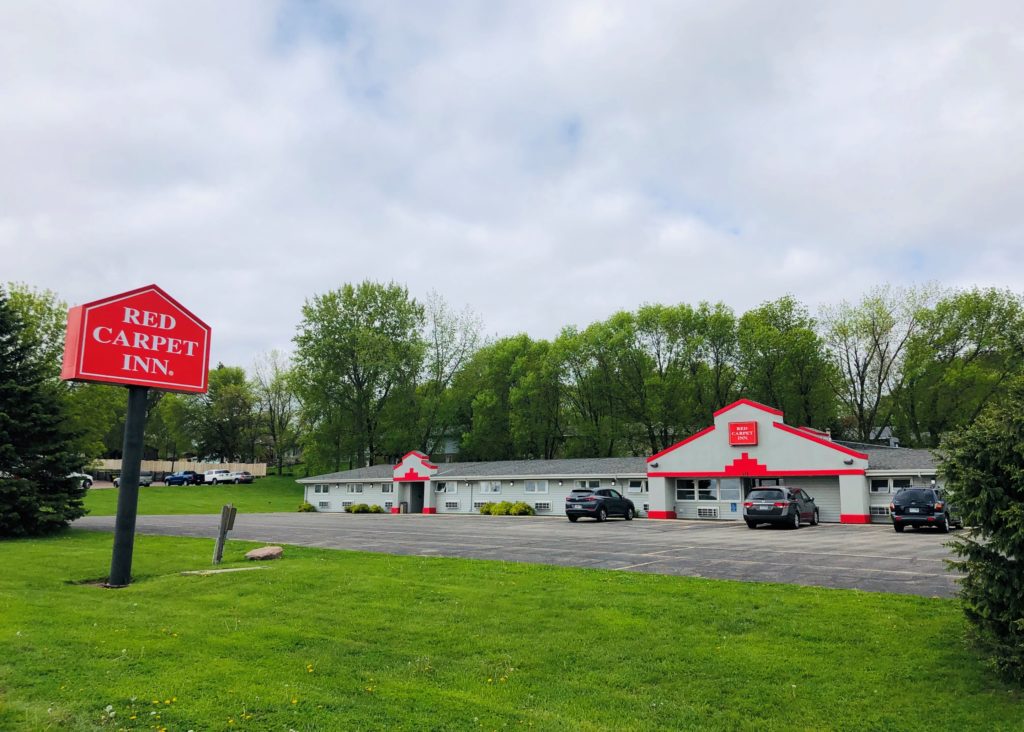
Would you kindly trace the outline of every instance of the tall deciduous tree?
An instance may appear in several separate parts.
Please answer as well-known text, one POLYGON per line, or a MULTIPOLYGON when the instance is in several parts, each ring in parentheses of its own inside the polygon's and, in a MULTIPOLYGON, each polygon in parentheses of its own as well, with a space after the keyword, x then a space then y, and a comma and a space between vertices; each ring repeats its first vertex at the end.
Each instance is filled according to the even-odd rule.
POLYGON ((944 433, 967 426, 974 421, 984 407, 1005 393, 1009 380, 1024 369, 1024 305, 1020 296, 1006 291, 973 289, 944 296, 934 307, 922 310, 920 330, 909 340, 903 382, 894 395, 896 412, 895 425, 904 443, 935 447, 944 433))
POLYGON ((787 296, 747 312, 739 319, 738 330, 740 377, 743 396, 781 409, 790 423, 823 428, 832 427, 836 416, 834 391, 835 375, 823 342, 816 332, 816 324, 805 308, 791 297, 787 296))
POLYGON ((12 306, 4 289, 0 287, 0 536, 23 536, 47 533, 66 526, 69 521, 84 515, 82 500, 84 492, 77 480, 66 476, 82 465, 82 457, 75 448, 74 436, 69 434, 64 406, 58 389, 46 367, 44 342, 38 333, 27 327, 18 310, 12 306))
POLYGON ((295 338, 296 348, 295 361, 301 375, 303 408, 314 426, 311 436, 315 441, 328 440, 329 445, 310 445, 321 459, 331 456, 335 469, 340 469, 345 455, 359 466, 379 456, 388 427, 381 420, 395 393, 409 399, 410 389, 422 367, 423 345, 420 333, 424 315, 422 306, 409 296, 407 289, 393 283, 386 285, 367 281, 356 285, 346 284, 340 289, 312 297, 303 307, 303 318, 295 338))
POLYGON ((468 308, 455 313, 440 294, 431 291, 425 303, 424 366, 416 392, 419 418, 418 448, 429 455, 438 450, 443 440, 451 437, 456 418, 451 389, 454 378, 480 347, 482 325, 478 315, 468 308))
POLYGON ((928 290, 903 290, 884 286, 873 289, 856 306, 845 302, 824 310, 823 322, 825 336, 836 370, 835 388, 853 436, 860 441, 869 441, 880 428, 892 425, 894 403, 889 397, 901 388, 904 378, 904 365, 908 344, 921 327, 921 315, 933 296, 928 290))
POLYGON ((257 402, 261 405, 262 429, 265 434, 270 459, 276 465, 278 474, 282 474, 285 457, 296 444, 296 421, 298 409, 298 401, 294 392, 292 375, 288 358, 277 350, 273 350, 256 363, 254 371, 254 391, 257 402))
POLYGON ((196 423, 196 437, 200 454, 228 461, 253 458, 253 434, 256 427, 255 400, 251 387, 242 368, 219 365, 209 373, 209 388, 207 392, 196 397, 197 407, 193 412, 196 423))

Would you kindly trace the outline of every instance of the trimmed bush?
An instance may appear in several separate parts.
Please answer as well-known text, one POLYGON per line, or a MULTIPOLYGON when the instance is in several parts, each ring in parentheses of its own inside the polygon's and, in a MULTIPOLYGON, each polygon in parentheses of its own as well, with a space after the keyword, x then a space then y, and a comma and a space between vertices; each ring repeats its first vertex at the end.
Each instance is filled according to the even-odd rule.
POLYGON ((510 515, 513 504, 511 502, 503 501, 494 505, 491 511, 491 515, 510 515))
POLYGON ((517 502, 511 506, 509 513, 510 515, 521 516, 530 516, 535 515, 535 511, 532 506, 524 502, 517 502))
POLYGON ((307 502, 304 502, 299 505, 298 510, 300 512, 316 512, 317 510, 313 505, 307 502))
POLYGON ((344 507, 346 512, 355 514, 370 513, 371 509, 369 505, 364 503, 356 504, 344 507))
POLYGON ((369 513, 380 514, 385 512, 384 508, 379 505, 375 504, 370 506, 369 507, 369 513))
POLYGON ((480 514, 485 515, 491 515, 492 511, 496 504, 489 502, 485 502, 480 508, 480 514))

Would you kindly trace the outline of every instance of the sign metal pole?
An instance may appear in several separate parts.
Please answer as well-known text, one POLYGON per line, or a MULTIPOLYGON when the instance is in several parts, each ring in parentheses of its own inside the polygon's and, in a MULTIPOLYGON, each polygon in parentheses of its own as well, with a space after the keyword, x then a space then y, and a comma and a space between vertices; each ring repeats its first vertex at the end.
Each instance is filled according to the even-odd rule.
POLYGON ((124 587, 130 584, 132 559, 136 521, 139 483, 147 402, 148 388, 141 386, 129 386, 128 402, 122 456, 122 470, 120 477, 112 559, 108 586, 113 588, 124 587))

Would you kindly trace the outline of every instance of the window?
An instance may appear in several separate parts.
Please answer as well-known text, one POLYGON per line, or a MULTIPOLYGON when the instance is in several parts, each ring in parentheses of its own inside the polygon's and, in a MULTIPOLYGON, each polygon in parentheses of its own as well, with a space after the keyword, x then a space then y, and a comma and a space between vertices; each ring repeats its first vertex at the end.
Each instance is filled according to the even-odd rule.
POLYGON ((364 493, 364 485, 362 484, 353 483, 347 485, 347 493, 364 493))
POLYGON ((696 488, 694 480, 684 479, 678 479, 676 485, 676 500, 696 500, 696 488))
POLYGON ((434 486, 435 493, 446 493, 447 484, 446 482, 436 482, 434 486))
POLYGON ((444 505, 447 510, 458 510, 460 506, 459 501, 446 501, 444 505))
POLYGON ((535 511, 541 512, 542 511, 551 511, 551 502, 535 502, 534 505, 535 511))
POLYGON ((889 516, 889 508, 886 506, 871 506, 870 509, 870 515, 875 516, 889 516))
POLYGON ((316 484, 313 486, 314 490, 314 494, 325 494, 329 493, 329 485, 323 484, 316 484))
POLYGON ((742 494, 742 483, 740 479, 730 478, 719 479, 719 496, 721 501, 737 501, 741 500, 742 494))
POLYGON ((343 501, 342 503, 342 507, 345 508, 351 507, 353 505, 353 501, 343 501))
POLYGON ((699 500, 717 500, 717 487, 716 482, 708 479, 700 479, 697 482, 699 500))
POLYGON ((484 506, 486 502, 482 501, 474 501, 473 504, 473 508, 475 509, 479 509, 483 506, 484 506))
POLYGON ((912 483, 911 479, 907 478, 894 478, 892 481, 892 489, 894 493, 901 488, 909 488, 912 483))
POLYGON ((394 505, 392 501, 386 501, 384 504, 384 508, 389 509, 391 509, 394 505))
POLYGON ((322 501, 318 502, 318 508, 322 509, 326 509, 329 508, 329 502, 325 501, 322 501))
POLYGON ((525 492, 529 494, 531 493, 538 494, 544 494, 548 493, 548 480, 525 480, 525 492))
POLYGON ((381 493, 394 493, 394 487, 393 483, 385 483, 381 485, 381 493))
POLYGON ((501 481, 481 481, 480 485, 482 494, 501 494, 501 481))
POLYGON ((586 479, 577 480, 577 487, 584 489, 596 489, 600 488, 601 482, 600 480, 586 479))
POLYGON ((888 479, 882 478, 883 479, 875 478, 871 479, 870 490, 871 493, 881 494, 884 493, 886 494, 890 492, 888 479))
POLYGON ((639 493, 646 492, 647 489, 646 482, 642 480, 636 480, 632 479, 628 481, 627 488, 627 493, 639 493))

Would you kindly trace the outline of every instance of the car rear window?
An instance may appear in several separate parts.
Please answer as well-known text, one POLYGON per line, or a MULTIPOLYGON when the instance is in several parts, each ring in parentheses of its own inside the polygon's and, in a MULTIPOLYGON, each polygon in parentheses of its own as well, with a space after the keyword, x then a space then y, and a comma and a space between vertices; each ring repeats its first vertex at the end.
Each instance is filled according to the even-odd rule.
POLYGON ((748 498, 754 500, 779 500, 785 498, 783 491, 778 489, 772 489, 770 490, 754 490, 749 494, 748 498))
POLYGON ((930 489, 906 489, 899 492, 894 500, 901 503, 920 502, 933 502, 935 499, 934 492, 930 489))
POLYGON ((586 495, 594 493, 594 489, 574 489, 570 492, 573 494, 586 495))

